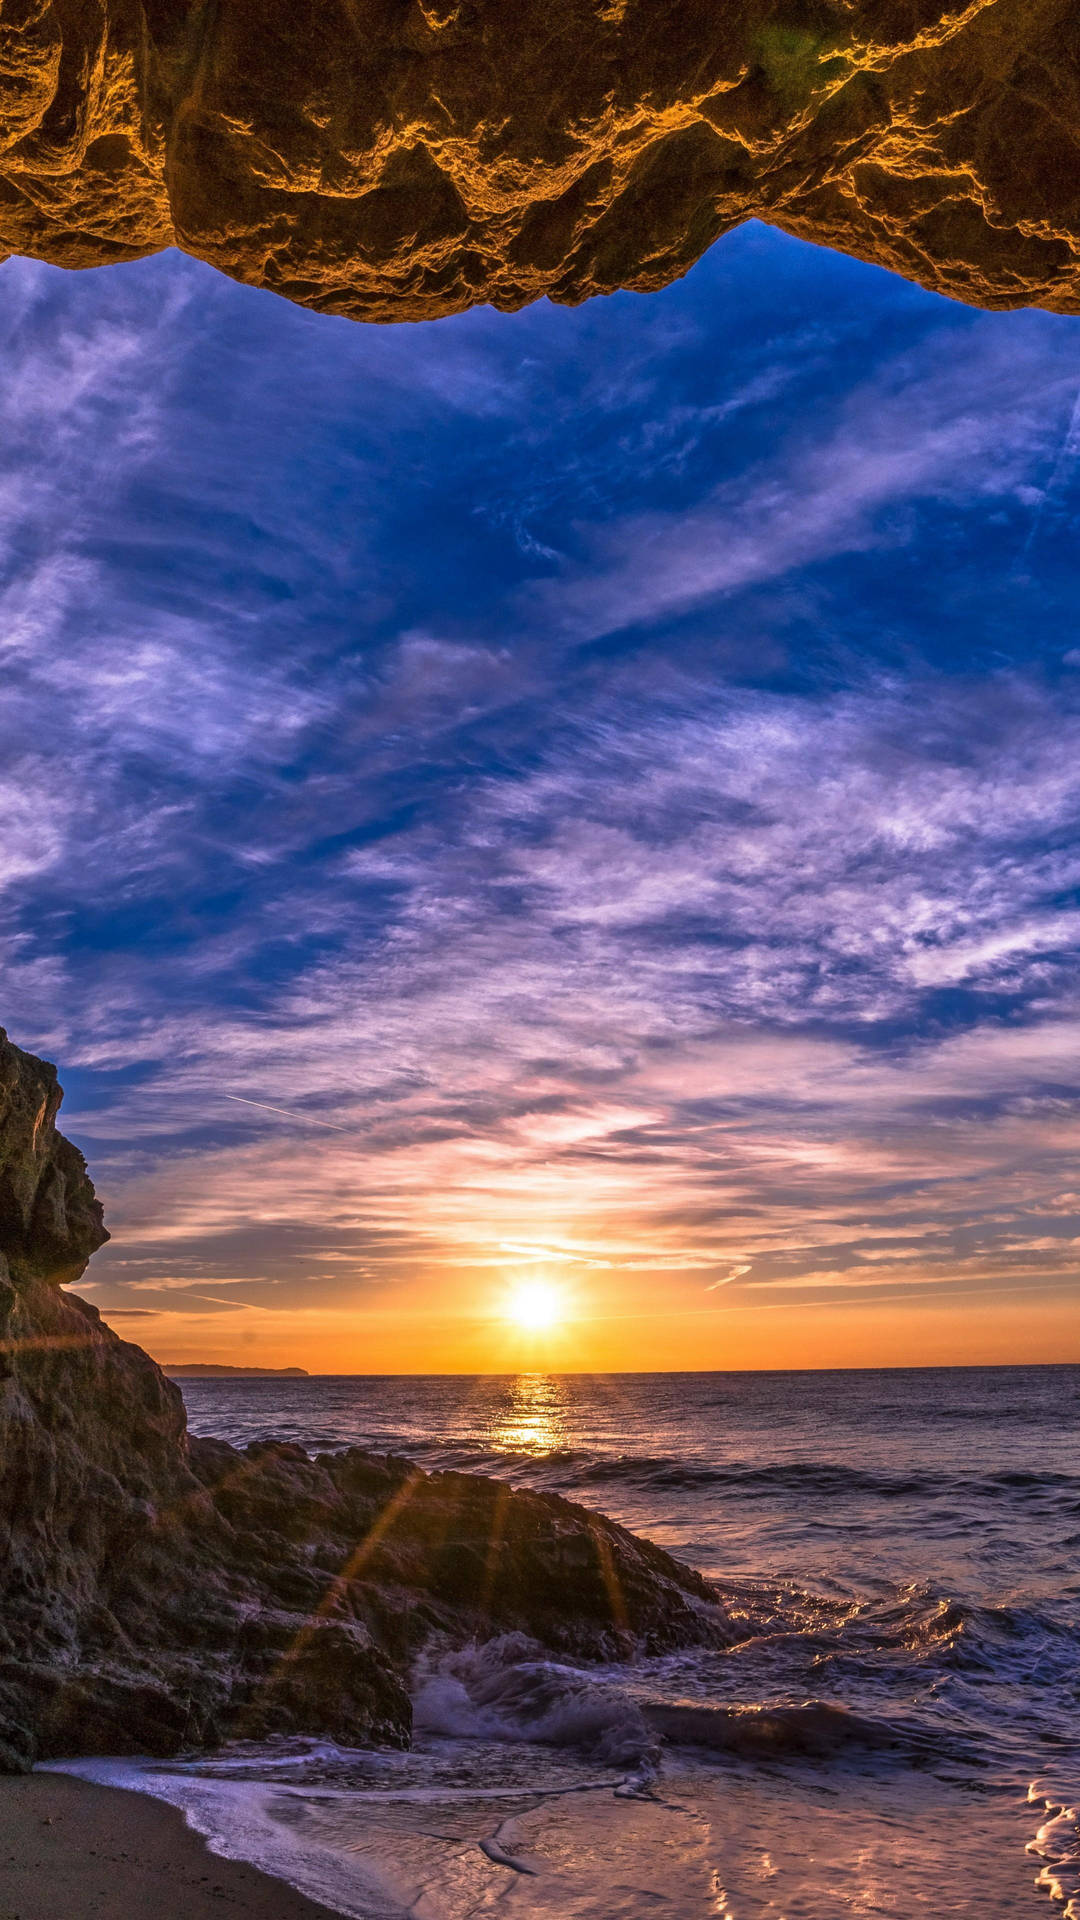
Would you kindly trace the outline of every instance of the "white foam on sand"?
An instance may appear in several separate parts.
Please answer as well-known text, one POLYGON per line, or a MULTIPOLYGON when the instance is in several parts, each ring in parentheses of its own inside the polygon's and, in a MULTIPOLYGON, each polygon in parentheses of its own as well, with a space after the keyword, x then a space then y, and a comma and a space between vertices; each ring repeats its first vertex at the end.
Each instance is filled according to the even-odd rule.
POLYGON ((276 1781, 223 1778, 203 1763, 199 1770, 139 1760, 77 1760, 48 1767, 105 1785, 154 1795, 177 1807, 214 1853, 254 1865, 352 1920, 461 1920, 496 1903, 501 1914, 527 1920, 637 1920, 643 1910, 676 1920, 715 1915, 707 1853, 707 1825, 692 1808, 619 1795, 617 1779, 582 1778, 576 1784, 548 1777, 541 1756, 534 1786, 520 1778, 510 1784, 494 1747, 485 1781, 473 1764, 459 1787, 445 1764, 454 1747, 447 1742, 429 1784, 414 1773, 367 1788, 310 1783, 290 1786, 283 1777, 289 1761, 278 1760, 276 1781))
POLYGON ((1070 1804, 1068 1798, 1056 1794, 1048 1781, 1034 1781, 1029 1790, 1029 1802, 1042 1810, 1039 1830, 1028 1845, 1028 1853, 1041 1865, 1035 1884, 1060 1910, 1062 1920, 1080 1920, 1080 1804, 1070 1804))
MULTIPOLYGON (((191 1764, 114 1759, 52 1763, 52 1770, 156 1796, 176 1806, 215 1853, 257 1866, 350 1920, 462 1920, 495 1909, 508 1920, 767 1920, 850 1920, 868 1912, 892 1920, 927 1911, 938 1920, 1007 1920, 1048 1900, 1080 1920, 1076 1815, 1047 1789, 1032 1794, 1044 1817, 1027 1859, 1031 1808, 932 1775, 862 1739, 852 1742, 812 1710, 795 1753, 788 1750, 788 1716, 775 1716, 784 1737, 748 1762, 726 1722, 717 1743, 710 1711, 671 1709, 667 1751, 657 1772, 641 1754, 633 1773, 624 1764, 649 1716, 626 1719, 611 1689, 570 1668, 525 1657, 532 1649, 508 1642, 480 1660, 458 1655, 420 1677, 417 1747, 410 1754, 353 1753, 312 1743, 276 1750, 239 1749, 191 1764), (526 1726, 545 1735, 543 1745, 523 1736, 526 1726), (616 1748, 624 1765, 599 1758, 616 1748)), ((771 1716, 744 1716, 768 1732, 771 1716)))
MULTIPOLYGON (((276 1782, 224 1779, 204 1770, 163 1769, 155 1760, 93 1758, 46 1763, 40 1770, 66 1773, 102 1785, 150 1795, 180 1809, 187 1824, 217 1856, 250 1864, 351 1920, 401 1920, 404 1908, 357 1864, 309 1836, 301 1838, 290 1824, 275 1818, 270 1808, 283 1791, 276 1782)), ((296 1761, 267 1759, 261 1766, 282 1770, 296 1761)))

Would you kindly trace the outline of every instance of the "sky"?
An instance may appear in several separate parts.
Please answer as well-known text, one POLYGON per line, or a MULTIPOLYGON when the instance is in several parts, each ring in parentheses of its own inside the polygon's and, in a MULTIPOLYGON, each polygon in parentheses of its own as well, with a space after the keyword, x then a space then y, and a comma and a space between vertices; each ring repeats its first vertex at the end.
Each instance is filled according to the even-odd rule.
POLYGON ((79 275, 16 259, 0 268, 0 655, 0 1017, 14 1041, 59 1063, 68 1132, 86 1153, 113 1235, 78 1290, 157 1357, 372 1372, 911 1364, 1080 1359, 1080 620, 1080 320, 971 311, 861 264, 750 224, 664 293, 378 329, 307 313, 175 254, 79 275), (560 1324, 530 1336, 507 1322, 506 1295, 531 1276, 557 1289, 560 1324))

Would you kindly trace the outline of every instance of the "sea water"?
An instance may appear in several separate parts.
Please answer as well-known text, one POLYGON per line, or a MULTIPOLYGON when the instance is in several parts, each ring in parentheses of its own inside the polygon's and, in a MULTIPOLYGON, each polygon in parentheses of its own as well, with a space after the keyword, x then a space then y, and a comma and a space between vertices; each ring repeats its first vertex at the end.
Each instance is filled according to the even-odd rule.
POLYGON ((1001 1920, 1055 1912, 1080 1920, 1080 1367, 831 1372, 827 1373, 185 1380, 191 1428, 235 1442, 280 1436, 319 1452, 356 1444, 558 1492, 610 1514, 710 1575, 740 1627, 739 1644, 605 1668, 570 1668, 515 1635, 421 1665, 415 1676, 416 1740, 409 1754, 363 1753, 303 1742, 234 1750, 197 1764, 86 1762, 78 1770, 173 1799, 220 1852, 254 1860, 356 1920, 468 1920, 490 1914, 575 1920, 846 1920, 847 1915, 1001 1920))

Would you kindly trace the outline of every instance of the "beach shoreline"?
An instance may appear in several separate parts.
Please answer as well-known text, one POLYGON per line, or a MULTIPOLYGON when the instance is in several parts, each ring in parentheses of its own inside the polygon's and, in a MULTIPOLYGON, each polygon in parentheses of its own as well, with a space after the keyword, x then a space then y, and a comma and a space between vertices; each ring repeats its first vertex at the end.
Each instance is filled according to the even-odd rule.
POLYGON ((0 1779, 0 1920, 167 1920, 220 1920, 227 1914, 239 1920, 340 1920, 340 1915, 249 1864, 216 1856, 185 1822, 181 1810, 149 1795, 49 1772, 0 1779))

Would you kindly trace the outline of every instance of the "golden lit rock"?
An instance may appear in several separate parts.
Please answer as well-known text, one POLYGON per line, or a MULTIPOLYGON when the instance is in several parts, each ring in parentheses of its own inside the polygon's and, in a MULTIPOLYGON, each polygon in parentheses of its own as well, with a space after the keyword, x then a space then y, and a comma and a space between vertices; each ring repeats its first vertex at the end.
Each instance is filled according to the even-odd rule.
POLYGON ((376 321, 430 318, 484 302, 510 310, 543 295, 570 304, 621 287, 656 289, 684 272, 720 234, 751 216, 883 265, 948 295, 984 306, 1080 310, 1080 16, 1070 0, 821 0, 821 4, 632 0, 306 0, 223 0, 219 5, 148 0, 2 0, 0 14, 0 247, 77 268, 131 258, 174 244, 237 277, 318 309, 376 321))

